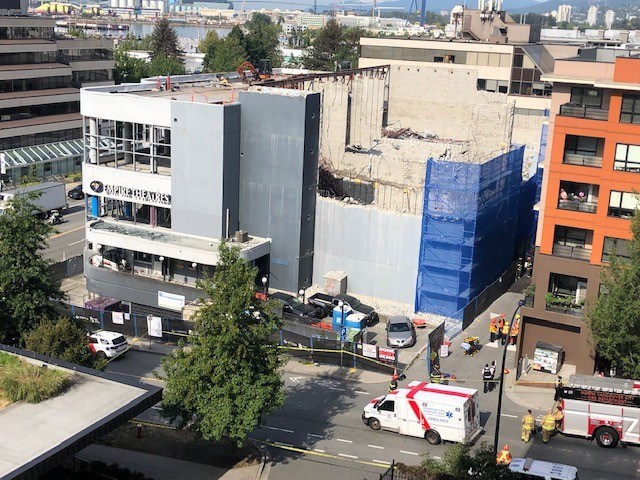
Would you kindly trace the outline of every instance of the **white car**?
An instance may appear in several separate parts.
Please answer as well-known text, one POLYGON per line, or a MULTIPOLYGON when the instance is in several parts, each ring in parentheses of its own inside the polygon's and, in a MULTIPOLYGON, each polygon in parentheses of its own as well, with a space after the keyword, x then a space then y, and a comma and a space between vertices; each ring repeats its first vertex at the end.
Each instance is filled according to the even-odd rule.
POLYGON ((508 468, 513 472, 521 473, 535 478, 547 480, 578 480, 578 471, 576 467, 562 464, 537 460, 530 458, 513 458, 508 468))
POLYGON ((126 352, 129 348, 129 345, 126 339, 121 333, 101 330, 88 334, 89 342, 89 348, 96 356, 104 358, 114 358, 119 356, 126 352))

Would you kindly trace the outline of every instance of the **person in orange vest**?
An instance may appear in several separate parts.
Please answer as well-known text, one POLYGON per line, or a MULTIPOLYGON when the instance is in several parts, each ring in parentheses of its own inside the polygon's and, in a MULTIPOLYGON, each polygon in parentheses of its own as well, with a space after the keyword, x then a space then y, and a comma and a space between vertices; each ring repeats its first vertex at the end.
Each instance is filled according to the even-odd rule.
POLYGON ((498 331, 498 327, 497 320, 494 316, 494 318, 492 318, 489 326, 490 338, 490 342, 495 342, 498 331))
POLYGON ((518 337, 520 325, 520 316, 518 313, 515 317, 515 319, 509 335, 509 344, 512 345, 516 345, 517 335, 518 337))
POLYGON ((506 443, 498 454, 496 458, 496 461, 497 465, 507 465, 507 466, 511 463, 512 459, 509 449, 509 447, 506 443))
POLYGON ((501 344, 504 346, 508 339, 509 339, 510 327, 509 321, 505 320, 501 329, 501 344))

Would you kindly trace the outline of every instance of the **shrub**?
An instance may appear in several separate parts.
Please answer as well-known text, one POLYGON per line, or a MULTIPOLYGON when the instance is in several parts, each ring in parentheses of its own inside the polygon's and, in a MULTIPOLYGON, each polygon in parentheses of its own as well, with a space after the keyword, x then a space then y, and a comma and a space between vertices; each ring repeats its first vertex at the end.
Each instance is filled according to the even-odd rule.
POLYGON ((19 363, 19 359, 17 356, 2 352, 0 352, 0 366, 11 365, 19 363))
POLYGON ((29 403, 37 403, 60 394, 69 384, 69 377, 66 373, 33 365, 20 361, 16 363, 7 363, 0 371, 0 390, 2 390, 5 396, 14 402, 21 401, 25 401, 29 403))

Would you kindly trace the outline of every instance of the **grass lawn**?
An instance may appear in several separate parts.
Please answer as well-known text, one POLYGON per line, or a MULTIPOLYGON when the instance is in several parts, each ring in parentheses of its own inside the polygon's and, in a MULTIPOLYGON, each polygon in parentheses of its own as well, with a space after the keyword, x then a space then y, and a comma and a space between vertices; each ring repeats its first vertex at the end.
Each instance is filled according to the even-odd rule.
POLYGON ((113 447, 136 451, 225 468, 238 468, 253 465, 259 463, 261 459, 259 452, 253 445, 249 443, 239 451, 237 458, 231 444, 224 439, 220 442, 207 441, 202 439, 196 432, 165 427, 155 426, 148 424, 143 425, 142 438, 136 437, 137 423, 129 422, 101 438, 97 443, 113 447))
POLYGON ((57 370, 44 368, 22 361, 18 356, 0 352, 0 408, 4 408, 12 402, 24 401, 30 403, 37 403, 61 394, 70 384, 70 377, 67 373, 57 370))

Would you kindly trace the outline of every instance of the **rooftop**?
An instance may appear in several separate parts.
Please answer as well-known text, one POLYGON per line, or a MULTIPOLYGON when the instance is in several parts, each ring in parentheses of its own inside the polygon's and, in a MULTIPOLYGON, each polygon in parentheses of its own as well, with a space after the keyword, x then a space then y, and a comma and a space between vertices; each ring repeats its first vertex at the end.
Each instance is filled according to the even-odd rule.
POLYGON ((68 372, 73 378, 73 385, 63 394, 37 404, 15 403, 0 411, 0 423, 3 427, 0 431, 0 478, 13 478, 19 475, 42 474, 73 455, 78 448, 91 442, 132 418, 161 400, 161 388, 126 379, 119 379, 115 375, 89 369, 22 350, 0 345, 0 350, 16 354, 28 361, 50 368, 55 368, 68 372))

